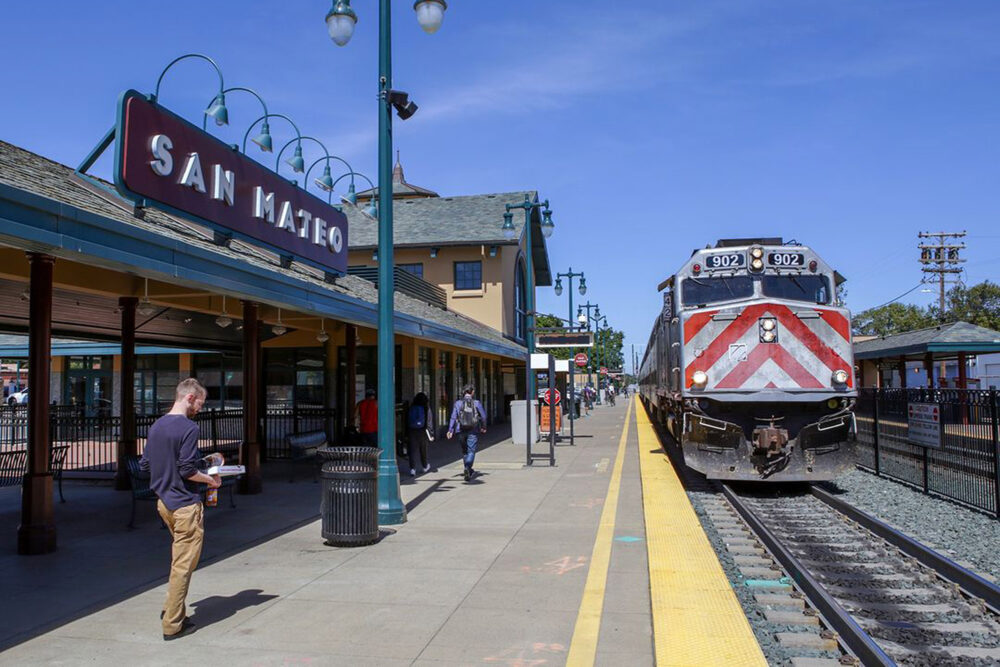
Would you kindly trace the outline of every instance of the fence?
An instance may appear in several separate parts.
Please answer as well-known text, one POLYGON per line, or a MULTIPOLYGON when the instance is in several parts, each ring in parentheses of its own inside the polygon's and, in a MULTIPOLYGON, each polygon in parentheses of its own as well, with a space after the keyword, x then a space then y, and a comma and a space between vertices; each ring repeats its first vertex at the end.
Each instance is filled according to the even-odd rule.
POLYGON ((916 389, 861 389, 855 411, 858 428, 858 465, 876 474, 914 485, 927 493, 934 493, 991 513, 1000 518, 1000 457, 998 453, 998 398, 996 390, 916 389), (933 404, 937 408, 941 423, 940 448, 918 444, 909 437, 909 407, 911 403, 933 404))
MULTIPOLYGON (((117 444, 121 434, 121 416, 84 416, 73 406, 51 406, 50 411, 50 441, 52 445, 70 445, 63 470, 82 477, 91 472, 104 476, 115 471, 117 464, 117 444)), ((312 430, 327 430, 334 422, 335 410, 323 408, 297 408, 268 405, 261 419, 264 438, 264 458, 284 458, 288 456, 287 435, 312 430)), ((195 416, 194 420, 200 427, 199 449, 205 453, 216 451, 235 457, 243 438, 243 409, 207 409, 195 416)), ((27 406, 0 406, 0 450, 23 449, 27 446, 27 406)), ((157 415, 136 415, 136 435, 138 452, 142 454, 150 426, 157 420, 157 415)))

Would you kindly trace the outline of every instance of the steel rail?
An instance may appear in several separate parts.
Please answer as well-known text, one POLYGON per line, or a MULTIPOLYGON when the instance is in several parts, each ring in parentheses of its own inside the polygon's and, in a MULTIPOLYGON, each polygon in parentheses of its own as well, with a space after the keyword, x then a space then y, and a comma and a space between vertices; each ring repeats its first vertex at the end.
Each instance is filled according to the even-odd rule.
POLYGON ((810 492, 818 499, 899 549, 903 552, 957 585, 969 596, 980 599, 995 613, 1000 613, 1000 587, 979 576, 888 525, 854 506, 813 485, 810 492))
POLYGON ((724 495, 796 583, 812 604, 820 613, 833 630, 837 632, 843 645, 867 666, 892 666, 896 664, 857 623, 852 617, 821 585, 730 487, 724 484, 722 488, 724 495))

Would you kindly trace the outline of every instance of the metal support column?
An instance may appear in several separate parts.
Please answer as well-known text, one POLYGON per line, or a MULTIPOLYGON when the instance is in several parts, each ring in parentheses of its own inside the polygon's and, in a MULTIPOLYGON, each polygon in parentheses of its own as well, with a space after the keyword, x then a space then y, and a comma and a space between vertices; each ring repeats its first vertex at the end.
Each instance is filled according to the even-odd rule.
POLYGON ((258 304, 250 301, 243 301, 243 354, 242 358, 244 383, 243 388, 243 441, 240 448, 240 462, 245 468, 245 474, 241 480, 239 490, 243 494, 256 494, 262 491, 260 424, 259 412, 262 371, 259 337, 258 304))
POLYGON ((128 490, 131 486, 125 457, 137 455, 134 379, 136 367, 135 344, 135 332, 137 297, 119 297, 119 306, 121 318, 121 362, 120 385, 121 429, 117 450, 117 465, 115 477, 115 490, 128 490))
POLYGON ((50 468, 50 427, 49 416, 53 269, 55 258, 37 253, 27 253, 30 267, 29 350, 28 385, 30 392, 28 414, 27 471, 22 482, 21 521, 17 531, 17 549, 19 554, 30 555, 49 553, 56 550, 56 530, 53 513, 53 480, 50 468))

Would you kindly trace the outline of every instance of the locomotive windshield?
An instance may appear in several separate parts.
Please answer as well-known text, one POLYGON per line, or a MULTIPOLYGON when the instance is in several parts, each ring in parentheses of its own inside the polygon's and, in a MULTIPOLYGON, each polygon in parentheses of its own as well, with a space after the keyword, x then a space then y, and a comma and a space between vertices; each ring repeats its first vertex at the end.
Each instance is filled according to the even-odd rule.
POLYGON ((718 277, 689 277, 682 282, 682 300, 684 305, 692 306, 752 297, 754 292, 753 280, 752 276, 746 276, 718 277))
POLYGON ((763 296, 789 300, 804 301, 820 304, 829 304, 830 296, 829 281, 826 276, 816 275, 792 275, 766 275, 762 277, 763 296))

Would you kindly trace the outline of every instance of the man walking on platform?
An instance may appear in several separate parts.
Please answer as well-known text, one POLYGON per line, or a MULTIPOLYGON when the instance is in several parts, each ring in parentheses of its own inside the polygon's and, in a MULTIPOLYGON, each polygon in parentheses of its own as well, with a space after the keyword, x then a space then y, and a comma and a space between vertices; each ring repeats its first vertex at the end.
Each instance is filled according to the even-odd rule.
POLYGON ((466 482, 476 475, 473 466, 479 434, 486 433, 486 416, 485 411, 480 401, 474 398, 475 389, 473 385, 467 385, 463 392, 463 397, 455 402, 450 419, 447 438, 451 439, 457 432, 463 455, 464 469, 463 476, 466 482))
POLYGON ((206 399, 206 390, 197 380, 190 378, 178 383, 175 394, 175 402, 170 412, 160 418, 150 427, 140 467, 150 472, 150 487, 158 497, 158 512, 170 531, 173 540, 171 565, 166 602, 161 617, 164 640, 172 640, 192 633, 196 627, 187 619, 185 603, 191 576, 198 563, 202 549, 204 534, 203 507, 197 483, 206 484, 210 488, 219 488, 220 480, 201 471, 209 464, 223 465, 222 455, 217 453, 203 459, 198 449, 199 427, 192 419, 201 409, 206 399))

